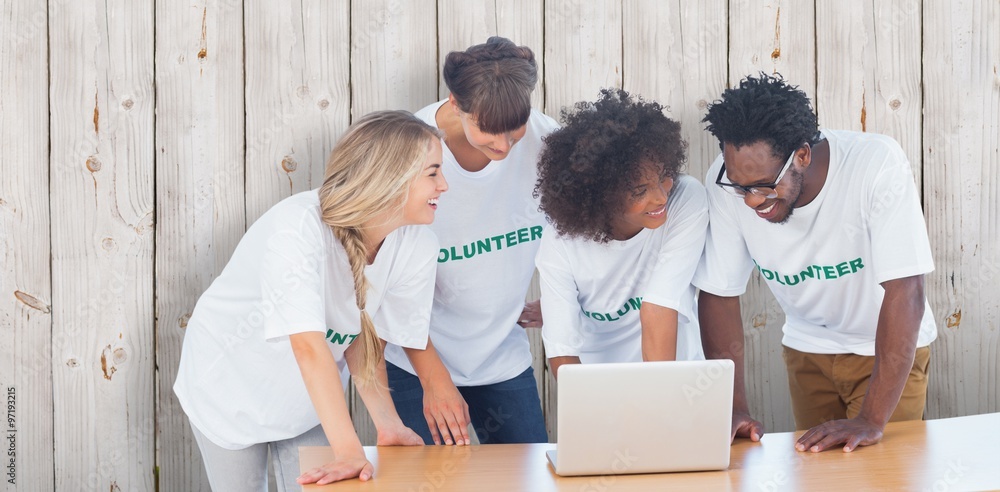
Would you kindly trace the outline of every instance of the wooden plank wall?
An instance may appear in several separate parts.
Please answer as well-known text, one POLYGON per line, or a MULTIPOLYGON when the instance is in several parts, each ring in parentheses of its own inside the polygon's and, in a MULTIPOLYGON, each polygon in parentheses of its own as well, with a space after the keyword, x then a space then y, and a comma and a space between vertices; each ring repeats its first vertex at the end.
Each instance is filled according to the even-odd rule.
POLYGON ((222 270, 246 228, 245 198, 243 10, 240 2, 199 1, 191 4, 163 0, 156 2, 156 31, 176 34, 156 37, 156 83, 158 94, 156 117, 156 174, 157 218, 155 271, 157 367, 157 462, 160 490, 208 491, 202 460, 186 418, 172 390, 179 362, 184 332, 198 297, 222 270))
POLYGON ((50 170, 48 77, 47 54, 49 48, 47 7, 44 2, 28 2, 0 1, 0 389, 7 412, 0 421, 2 450, 0 490, 52 490, 54 486, 53 421, 53 365, 51 259, 49 197, 50 170), (17 457, 7 456, 13 444, 17 457), (16 459, 13 470, 8 468, 11 457, 16 459))
POLYGON ((151 490, 154 486, 154 329, 153 264, 154 214, 153 118, 155 106, 153 71, 153 6, 151 2, 83 0, 49 4, 50 182, 52 280, 52 356, 55 489, 151 490))
POLYGON ((927 292, 938 320, 939 338, 934 347, 931 365, 932 391, 928 399, 928 416, 939 417, 998 410, 1000 403, 1000 232, 1000 88, 1000 7, 994 0, 978 0, 963 2, 923 2, 924 119, 923 132, 924 206, 937 268, 927 284, 927 292))
MULTIPOLYGON (((889 0, 883 1, 708 0, 704 2, 641 0, 308 0, 291 4, 262 0, 197 0, 183 4, 164 0, 0 0, 0 281, 0 389, 14 388, 17 411, 17 484, 3 483, 3 490, 207 490, 201 458, 172 390, 186 323, 199 295, 223 268, 246 227, 281 198, 319 186, 328 152, 353 119, 379 108, 418 109, 448 94, 439 73, 447 53, 501 34, 534 49, 540 70, 534 105, 557 119, 563 106, 595 98, 600 87, 621 87, 667 105, 690 143, 688 172, 701 179, 719 149, 700 121, 707 105, 747 74, 780 72, 812 97, 822 125, 890 134, 903 144, 921 190, 937 267, 925 287, 941 331, 933 351, 927 417, 936 418, 1000 411, 1000 210, 1000 6, 993 0, 889 0)), ((780 343, 783 315, 760 278, 753 276, 742 305, 747 334, 746 358, 751 410, 773 431, 791 430, 792 422, 780 343)), ((555 384, 545 368, 537 330, 531 333, 536 373, 551 436, 555 439, 555 384)), ((376 437, 359 398, 349 399, 361 440, 372 444, 376 437)))

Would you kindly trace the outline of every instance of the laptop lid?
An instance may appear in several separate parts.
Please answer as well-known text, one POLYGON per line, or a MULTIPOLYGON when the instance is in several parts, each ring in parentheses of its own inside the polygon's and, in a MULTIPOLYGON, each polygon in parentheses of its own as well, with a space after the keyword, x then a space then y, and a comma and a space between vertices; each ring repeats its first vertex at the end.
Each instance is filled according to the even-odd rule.
POLYGON ((734 373, 732 360, 649 362, 563 365, 559 369, 557 403, 558 427, 557 453, 549 457, 558 475, 588 475, 669 472, 725 469, 729 466, 734 373))

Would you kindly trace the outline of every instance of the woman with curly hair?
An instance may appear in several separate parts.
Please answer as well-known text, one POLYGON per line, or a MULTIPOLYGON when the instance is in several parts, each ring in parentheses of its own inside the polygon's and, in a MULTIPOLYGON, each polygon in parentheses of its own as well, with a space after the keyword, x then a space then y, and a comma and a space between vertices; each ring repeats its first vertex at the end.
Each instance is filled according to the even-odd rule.
POLYGON ((562 115, 566 126, 547 137, 535 192, 552 224, 545 230, 536 262, 541 281, 541 308, 545 322, 542 331, 546 354, 554 374, 565 363, 618 362, 703 358, 691 281, 703 250, 708 222, 706 191, 696 179, 681 173, 687 144, 680 137, 680 124, 664 116, 662 105, 630 96, 626 91, 604 89, 595 103, 580 103, 562 115))
POLYGON ((415 114, 446 134, 442 167, 450 182, 450 192, 441 200, 438 216, 432 228, 441 242, 428 348, 424 350, 388 346, 386 352, 389 383, 396 408, 404 422, 420 434, 426 443, 469 444, 467 425, 470 420, 481 443, 544 442, 548 440, 532 366, 532 356, 524 328, 541 324, 537 306, 526 306, 524 299, 534 271, 534 260, 545 221, 532 194, 543 137, 558 127, 554 120, 531 108, 530 96, 537 82, 537 69, 532 50, 500 37, 492 37, 485 43, 448 54, 442 74, 450 92, 448 98, 425 107, 415 114))

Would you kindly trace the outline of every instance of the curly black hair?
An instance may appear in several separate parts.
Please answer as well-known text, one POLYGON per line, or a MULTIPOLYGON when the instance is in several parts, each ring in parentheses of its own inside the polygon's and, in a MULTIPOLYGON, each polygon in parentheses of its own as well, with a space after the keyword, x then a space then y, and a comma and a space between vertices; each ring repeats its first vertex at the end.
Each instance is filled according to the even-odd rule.
POLYGON ((681 139, 679 123, 665 116, 663 106, 655 102, 648 102, 621 89, 602 89, 596 103, 580 102, 562 111, 561 116, 565 126, 544 138, 545 146, 538 164, 538 178, 533 195, 540 200, 540 209, 546 213, 560 235, 585 238, 604 243, 612 239, 612 223, 622 215, 632 200, 631 195, 647 166, 654 166, 661 178, 676 177, 681 171, 686 160, 686 143, 681 139))
POLYGON ((721 150, 726 142, 738 148, 763 141, 769 144, 775 158, 782 160, 805 143, 815 143, 819 137, 817 118, 810 104, 808 96, 796 86, 788 85, 780 74, 770 75, 761 72, 757 77, 749 76, 740 81, 738 87, 725 90, 720 99, 710 105, 703 122, 708 123, 706 129, 719 140, 721 150))

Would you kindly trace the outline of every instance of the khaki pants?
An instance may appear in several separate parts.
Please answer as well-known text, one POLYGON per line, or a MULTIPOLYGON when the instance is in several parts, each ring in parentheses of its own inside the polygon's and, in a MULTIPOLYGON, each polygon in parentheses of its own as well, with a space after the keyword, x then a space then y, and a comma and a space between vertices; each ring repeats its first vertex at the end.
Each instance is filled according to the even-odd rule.
MULTIPOLYGON (((805 430, 830 420, 856 417, 860 411, 864 397, 869 385, 874 365, 875 356, 861 356, 853 354, 816 354, 802 352, 783 346, 783 356, 787 368, 793 411, 797 430, 805 430)), ((890 421, 921 420, 924 411, 928 380, 927 376, 930 354, 929 346, 916 349, 914 361, 899 402, 891 416, 890 421)))

